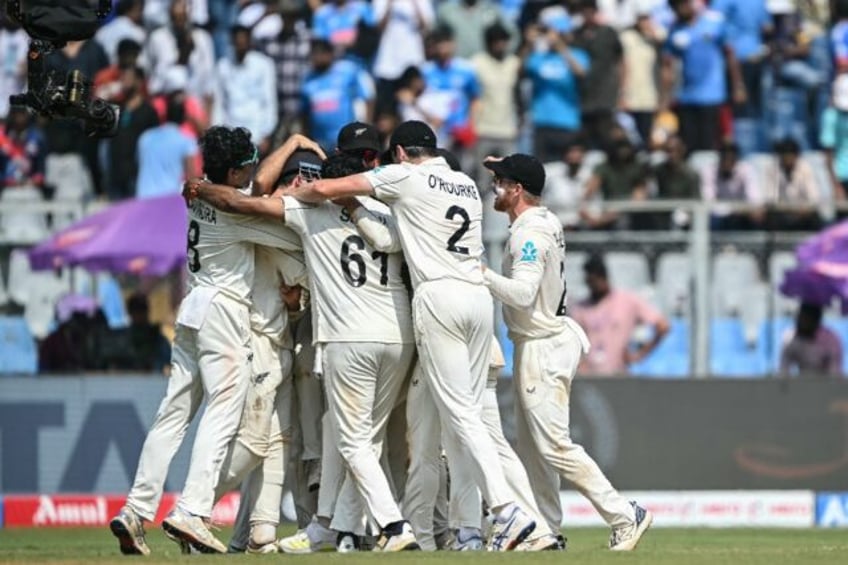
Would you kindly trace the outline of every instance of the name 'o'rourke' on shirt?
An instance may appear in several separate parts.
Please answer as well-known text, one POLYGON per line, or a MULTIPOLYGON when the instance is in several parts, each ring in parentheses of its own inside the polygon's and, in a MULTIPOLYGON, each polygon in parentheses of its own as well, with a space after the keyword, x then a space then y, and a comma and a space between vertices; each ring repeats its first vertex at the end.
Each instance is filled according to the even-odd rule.
POLYGON ((442 157, 426 159, 418 164, 406 163, 379 167, 364 174, 373 188, 375 196, 388 204, 393 213, 414 289, 423 283, 436 280, 450 279, 483 285, 481 258, 483 250, 482 237, 482 204, 479 192, 473 180, 462 172, 453 171, 442 157))

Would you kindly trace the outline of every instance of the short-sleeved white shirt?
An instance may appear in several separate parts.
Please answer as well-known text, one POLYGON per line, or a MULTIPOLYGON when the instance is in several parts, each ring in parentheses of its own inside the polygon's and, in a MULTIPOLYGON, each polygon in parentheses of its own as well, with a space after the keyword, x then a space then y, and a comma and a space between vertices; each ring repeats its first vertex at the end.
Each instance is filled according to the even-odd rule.
MULTIPOLYGON (((314 343, 346 342, 414 343, 409 296, 401 278, 402 255, 398 253, 389 254, 376 251, 360 235, 352 219, 345 209, 330 202, 315 205, 305 204, 291 197, 284 197, 286 225, 301 235, 309 274, 313 321, 313 339, 314 343)), ((388 214, 389 210, 385 205, 370 198, 359 199, 364 207, 377 213, 388 214)))
POLYGON ((376 197, 388 204, 394 216, 414 288, 425 282, 443 279, 451 279, 483 285, 483 277, 481 267, 482 245, 482 203, 480 194, 474 181, 462 172, 453 171, 442 157, 425 160, 419 164, 406 163, 379 167, 364 174, 371 184, 376 197))

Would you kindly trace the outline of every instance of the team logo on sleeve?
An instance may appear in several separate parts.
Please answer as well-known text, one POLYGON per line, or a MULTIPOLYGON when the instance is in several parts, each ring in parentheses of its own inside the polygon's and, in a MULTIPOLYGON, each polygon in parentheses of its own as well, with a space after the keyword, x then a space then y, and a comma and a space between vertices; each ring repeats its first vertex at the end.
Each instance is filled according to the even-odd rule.
POLYGON ((522 254, 520 261, 523 262, 535 262, 537 259, 538 251, 535 245, 532 241, 527 241, 524 245, 521 250, 522 254))

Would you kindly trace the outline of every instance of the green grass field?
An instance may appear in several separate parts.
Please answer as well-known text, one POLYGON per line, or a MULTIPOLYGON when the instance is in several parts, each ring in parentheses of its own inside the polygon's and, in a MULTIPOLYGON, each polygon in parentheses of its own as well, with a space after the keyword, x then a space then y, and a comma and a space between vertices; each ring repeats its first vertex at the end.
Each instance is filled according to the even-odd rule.
MULTIPOLYGON (((413 552, 387 555, 361 554, 324 554, 305 556, 180 556, 176 546, 155 529, 149 533, 148 541, 154 553, 150 559, 121 557, 115 541, 107 529, 0 529, 0 563, 24 563, 57 562, 81 564, 133 560, 149 563, 167 563, 176 560, 189 560, 196 563, 226 560, 265 561, 292 559, 311 564, 342 564, 360 565, 382 559, 392 563, 473 564, 492 562, 560 563, 621 564, 767 564, 848 563, 848 532, 835 530, 748 530, 654 529, 649 531, 636 552, 628 554, 613 554, 605 549, 607 532, 599 529, 577 529, 567 532, 569 547, 567 552, 493 554, 440 552, 436 553, 413 552)), ((229 531, 219 531, 221 539, 226 539, 229 531)))

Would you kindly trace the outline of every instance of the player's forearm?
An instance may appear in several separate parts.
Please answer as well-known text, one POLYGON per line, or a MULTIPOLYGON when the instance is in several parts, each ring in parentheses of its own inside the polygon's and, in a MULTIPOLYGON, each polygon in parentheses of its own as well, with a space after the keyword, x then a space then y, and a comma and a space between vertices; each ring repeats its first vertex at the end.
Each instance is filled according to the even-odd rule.
POLYGON ((388 216, 370 211, 361 206, 351 211, 351 216, 358 230, 363 237, 375 250, 386 253, 395 253, 400 252, 402 248, 399 237, 392 218, 388 216))
POLYGON ((364 175, 360 174, 336 179, 324 179, 304 184, 287 191, 287 195, 291 196, 303 202, 310 203, 319 203, 325 200, 343 198, 353 196, 371 195, 373 191, 370 183, 364 175))
POLYGON ((233 188, 209 183, 205 183, 197 188, 197 196, 221 211, 231 213, 267 217, 277 220, 284 220, 284 207, 281 198, 250 197, 243 194, 233 188))
POLYGON ((484 280, 490 291, 494 297, 509 306, 522 309, 526 309, 531 307, 535 301, 538 290, 538 281, 528 280, 524 280, 520 278, 511 278, 505 277, 496 273, 490 269, 486 269, 484 273, 484 280))

